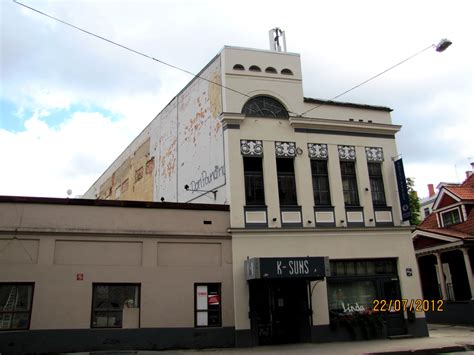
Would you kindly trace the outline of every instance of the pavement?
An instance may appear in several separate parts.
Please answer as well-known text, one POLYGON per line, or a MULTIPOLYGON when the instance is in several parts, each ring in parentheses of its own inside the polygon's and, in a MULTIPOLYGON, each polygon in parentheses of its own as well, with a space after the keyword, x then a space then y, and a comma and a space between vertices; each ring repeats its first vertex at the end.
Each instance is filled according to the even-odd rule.
MULTIPOLYGON (((310 354, 329 354, 333 355, 340 354, 392 354, 397 355, 414 354, 418 355, 433 354, 449 354, 453 353, 474 354, 474 327, 447 325, 441 325, 430 324, 429 329, 430 337, 421 338, 385 339, 379 340, 344 342, 340 342, 317 344, 295 344, 272 346, 264 346, 249 348, 238 348, 191 350, 144 351, 123 351, 115 352, 107 351, 89 353, 93 355, 213 355, 224 355, 255 354, 262 355, 285 354, 295 354, 299 355, 310 354)), ((76 353, 73 355, 88 354, 88 353, 76 353)))

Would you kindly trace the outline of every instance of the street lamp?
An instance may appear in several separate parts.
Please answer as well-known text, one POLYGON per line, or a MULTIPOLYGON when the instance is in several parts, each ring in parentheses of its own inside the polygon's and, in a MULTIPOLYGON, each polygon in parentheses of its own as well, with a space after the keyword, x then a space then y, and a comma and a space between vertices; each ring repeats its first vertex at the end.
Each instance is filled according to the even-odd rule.
POLYGON ((442 52, 448 48, 452 43, 450 40, 446 39, 442 39, 435 47, 437 52, 442 52))

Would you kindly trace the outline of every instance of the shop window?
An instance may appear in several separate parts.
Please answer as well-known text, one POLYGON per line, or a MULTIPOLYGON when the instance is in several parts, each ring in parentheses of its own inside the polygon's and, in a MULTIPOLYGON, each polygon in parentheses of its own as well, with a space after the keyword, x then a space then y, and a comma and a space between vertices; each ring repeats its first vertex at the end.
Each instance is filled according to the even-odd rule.
POLYGON ((338 316, 351 314, 355 312, 363 312, 367 310, 372 309, 374 300, 377 299, 377 290, 376 283, 372 280, 349 280, 342 282, 328 281, 328 301, 330 317, 333 318, 338 316))
POLYGON ((195 294, 195 327, 220 327, 222 322, 221 319, 221 283, 210 283, 208 284, 195 284, 194 290, 195 294))
POLYGON ((386 206, 386 202, 384 188, 382 173, 382 163, 368 163, 368 168, 372 198, 373 206, 386 206))
POLYGON ((123 324, 125 310, 129 313, 128 309, 138 309, 140 306, 140 285, 134 284, 93 284, 92 318, 91 323, 91 328, 121 328, 123 324))
POLYGON ((263 177, 262 158, 254 157, 243 157, 244 165, 245 192, 246 196, 246 205, 265 205, 264 184, 263 177))
POLYGON ((330 206, 331 204, 328 173, 327 160, 311 160, 312 179, 313 185, 313 190, 315 205, 318 206, 330 206))
POLYGON ((443 226, 445 227, 456 224, 461 222, 459 211, 458 209, 455 209, 450 211, 442 213, 443 226))
POLYGON ((346 206, 359 206, 359 200, 357 183, 355 167, 355 162, 341 161, 340 164, 342 181, 343 189, 344 201, 346 206))
POLYGON ((331 271, 332 276, 368 276, 381 275, 396 276, 397 272, 396 259, 379 259, 377 260, 334 260, 330 261, 330 265, 331 271))
POLYGON ((277 175, 278 183, 279 201, 281 206, 297 205, 296 185, 294 169, 294 164, 293 159, 287 158, 277 158, 277 175))
POLYGON ((33 291, 33 284, 17 283, 0 283, 0 330, 20 330, 29 329, 31 314, 33 291))

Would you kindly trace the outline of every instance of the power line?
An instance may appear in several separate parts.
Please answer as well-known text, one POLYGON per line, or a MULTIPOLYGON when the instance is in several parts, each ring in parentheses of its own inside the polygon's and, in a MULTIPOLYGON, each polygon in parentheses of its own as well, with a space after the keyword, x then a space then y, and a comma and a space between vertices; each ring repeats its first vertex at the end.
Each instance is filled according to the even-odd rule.
MULTIPOLYGON (((433 44, 416 53, 392 66, 385 70, 377 74, 347 90, 339 94, 328 100, 326 101, 331 101, 340 97, 357 88, 378 77, 411 59, 416 56, 431 48, 437 47, 433 44)), ((320 104, 300 114, 300 116, 302 116, 311 111, 319 107, 324 105, 325 104, 320 104)))
POLYGON ((244 96, 251 99, 251 96, 234 89, 208 79, 201 76, 193 73, 187 70, 166 62, 147 54, 129 47, 116 42, 104 37, 91 32, 60 19, 48 14, 29 6, 17 1, 18 0, 13 0, 13 2, 30 10, 61 23, 68 26, 87 34, 129 51, 136 54, 152 60, 172 68, 183 72, 188 74, 192 76, 203 80, 244 96))

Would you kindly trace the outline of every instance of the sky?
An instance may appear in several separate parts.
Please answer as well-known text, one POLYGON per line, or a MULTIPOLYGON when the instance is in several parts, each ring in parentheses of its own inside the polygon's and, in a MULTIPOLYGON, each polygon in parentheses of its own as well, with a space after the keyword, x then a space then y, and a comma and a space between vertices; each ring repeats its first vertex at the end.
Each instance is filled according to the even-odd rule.
MULTIPOLYGON (((99 0, 73 1, 18 0, 23 3, 87 30, 197 74, 225 45, 268 49, 268 30, 277 26, 286 31, 287 51, 301 54, 304 93, 306 97, 329 99, 444 38, 454 42, 443 54, 430 49, 337 100, 391 107, 393 124, 403 125, 396 137, 398 150, 404 161, 406 177, 414 178, 419 197, 428 196, 427 183, 461 182, 474 159, 473 74, 473 27, 471 1, 406 0, 258 1, 99 0)), ((67 197, 70 189, 73 197, 82 195, 137 135, 193 77, 130 52, 56 22, 8 0, 0 1, 0 195, 67 197)))

